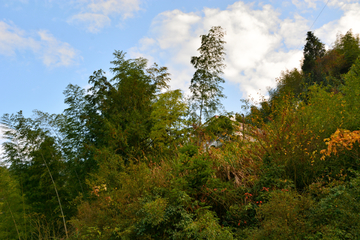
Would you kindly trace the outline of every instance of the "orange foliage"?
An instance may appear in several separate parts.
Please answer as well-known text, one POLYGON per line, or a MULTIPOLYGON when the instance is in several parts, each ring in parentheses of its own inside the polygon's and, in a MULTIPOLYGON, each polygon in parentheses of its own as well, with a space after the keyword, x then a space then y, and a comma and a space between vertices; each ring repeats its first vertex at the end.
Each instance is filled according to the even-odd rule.
POLYGON ((324 140, 327 146, 328 145, 327 149, 324 149, 319 152, 323 155, 320 160, 324 160, 326 156, 331 156, 329 155, 333 154, 337 155, 338 152, 345 149, 350 150, 354 149, 353 148, 354 143, 360 143, 360 131, 352 131, 341 129, 337 129, 335 133, 330 136, 332 137, 324 139, 324 140))

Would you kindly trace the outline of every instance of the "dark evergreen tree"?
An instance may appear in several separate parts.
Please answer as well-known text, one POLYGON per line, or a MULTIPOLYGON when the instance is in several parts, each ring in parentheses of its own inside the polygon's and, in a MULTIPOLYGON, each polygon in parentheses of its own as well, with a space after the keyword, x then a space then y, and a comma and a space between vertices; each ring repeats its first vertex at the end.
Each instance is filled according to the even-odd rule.
POLYGON ((303 50, 304 58, 302 69, 305 74, 311 73, 313 70, 315 66, 316 59, 319 58, 323 57, 325 53, 325 48, 323 43, 310 31, 308 31, 307 34, 306 43, 303 50))

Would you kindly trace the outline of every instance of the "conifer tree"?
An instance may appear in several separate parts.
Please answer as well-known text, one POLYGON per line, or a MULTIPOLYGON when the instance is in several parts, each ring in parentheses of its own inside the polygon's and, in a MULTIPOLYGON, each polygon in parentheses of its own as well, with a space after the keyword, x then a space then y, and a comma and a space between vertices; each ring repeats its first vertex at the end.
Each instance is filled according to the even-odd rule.
POLYGON ((304 59, 302 67, 301 67, 303 72, 307 74, 307 73, 311 73, 315 66, 315 62, 317 58, 319 58, 323 57, 326 51, 325 50, 324 44, 310 31, 308 31, 307 34, 306 43, 304 47, 303 53, 304 55, 304 59))

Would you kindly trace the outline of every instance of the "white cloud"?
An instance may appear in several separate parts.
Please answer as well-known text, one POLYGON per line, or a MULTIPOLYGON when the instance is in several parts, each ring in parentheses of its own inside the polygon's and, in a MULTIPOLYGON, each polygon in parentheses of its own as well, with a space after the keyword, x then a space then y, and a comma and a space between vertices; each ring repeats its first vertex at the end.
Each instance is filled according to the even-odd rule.
MULTIPOLYGON (((332 6, 343 7, 347 8, 352 5, 348 5, 350 4, 357 3, 360 1, 356 0, 329 0, 328 5, 328 6, 332 6)), ((325 1, 327 0, 322 0, 325 1)))
POLYGON ((76 58, 78 58, 78 55, 75 49, 70 46, 69 44, 56 39, 56 38, 46 31, 42 30, 38 31, 38 39, 28 36, 27 32, 24 31, 17 27, 13 24, 8 24, 0 20, 0 54, 8 56, 15 56, 18 51, 22 53, 27 50, 31 50, 35 55, 41 59, 45 65, 49 67, 60 66, 68 66, 76 62, 76 58))
POLYGON ((302 50, 287 50, 295 46, 302 47, 308 25, 306 20, 297 14, 293 19, 280 20, 278 12, 269 5, 265 5, 256 11, 252 5, 238 1, 224 10, 205 8, 202 12, 194 13, 185 13, 179 10, 169 11, 159 14, 152 23, 151 34, 139 42, 137 48, 131 48, 134 58, 136 54, 150 55, 159 60, 166 59, 166 65, 172 75, 172 88, 179 88, 187 92, 194 70, 190 62, 191 56, 199 55, 196 50, 200 47, 200 35, 206 34, 211 27, 220 25, 225 29, 226 33, 225 39, 226 43, 226 60, 225 79, 238 85, 240 89, 246 96, 251 95, 256 97, 257 93, 265 94, 268 86, 275 87, 275 78, 279 76, 282 70, 291 69, 299 66, 302 55, 302 50))
MULTIPOLYGON (((169 68, 169 72, 172 73, 172 88, 179 88, 187 92, 194 70, 190 62, 190 57, 198 55, 197 49, 200 45, 200 35, 206 34, 212 26, 222 26, 226 31, 226 67, 224 76, 226 80, 236 84, 246 97, 250 95, 256 97, 258 93, 266 95, 267 87, 276 87, 275 79, 280 76, 281 71, 288 69, 299 68, 302 57, 302 48, 305 43, 306 32, 310 29, 311 21, 296 13, 280 20, 280 14, 271 5, 261 5, 247 4, 239 0, 225 10, 205 8, 200 12, 194 12, 186 13, 179 10, 167 11, 160 14, 154 19, 151 28, 150 34, 139 41, 137 46, 130 49, 131 57, 142 56, 152 56, 156 61, 161 62, 169 68)), ((354 33, 360 33, 360 3, 356 0, 329 0, 327 7, 332 8, 340 8, 344 13, 340 19, 330 22, 315 30, 315 34, 325 43, 329 45, 335 41, 337 32, 346 33, 351 27, 354 33)), ((304 0, 299 7, 318 10, 323 7, 327 0, 304 0)), ((301 2, 293 0, 294 5, 301 2)))
POLYGON ((140 10, 140 1, 138 0, 91 0, 91 2, 88 6, 89 10, 90 8, 92 12, 100 12, 106 15, 112 14, 113 13, 117 14, 121 14, 124 19, 128 18, 133 16, 133 12, 140 10))
POLYGON ((81 13, 74 15, 69 21, 70 23, 79 22, 83 22, 87 24, 87 30, 92 33, 96 33, 100 31, 103 27, 110 25, 111 21, 109 17, 105 15, 101 14, 93 13, 81 13))
POLYGON ((122 19, 126 19, 132 17, 134 13, 140 10, 140 0, 83 0, 76 3, 81 8, 81 12, 69 18, 68 23, 76 23, 85 24, 88 31, 92 33, 97 33, 103 28, 111 24, 111 19, 112 17, 120 15, 122 19))
POLYGON ((68 66, 74 63, 77 56, 76 52, 68 43, 62 42, 58 40, 45 30, 42 30, 38 32, 38 33, 41 39, 42 47, 43 45, 41 57, 43 61, 43 63, 47 66, 68 66))
POLYGON ((22 30, 13 25, 14 24, 10 25, 2 21, 0 21, 0 54, 8 56, 11 56, 15 54, 15 50, 20 50, 29 49, 29 48, 35 51, 39 49, 41 47, 40 46, 39 42, 38 42, 33 39, 29 37, 25 37, 26 32, 22 30))
POLYGON ((281 21, 279 34, 284 37, 284 41, 285 45, 289 48, 293 48, 291 47, 297 48, 303 44, 304 42, 305 37, 304 32, 305 34, 308 30, 308 20, 297 14, 295 14, 293 19, 285 19, 281 21))
POLYGON ((316 9, 317 7, 317 2, 322 2, 325 0, 292 0, 292 3, 298 8, 311 8, 316 9))
POLYGON ((352 29, 354 33, 360 33, 360 3, 356 1, 356 2, 351 0, 345 1, 338 1, 336 0, 331 2, 331 5, 335 7, 340 7, 344 12, 340 19, 330 22, 315 30, 315 34, 325 43, 329 46, 336 40, 336 36, 338 33, 345 34, 348 30, 352 29))

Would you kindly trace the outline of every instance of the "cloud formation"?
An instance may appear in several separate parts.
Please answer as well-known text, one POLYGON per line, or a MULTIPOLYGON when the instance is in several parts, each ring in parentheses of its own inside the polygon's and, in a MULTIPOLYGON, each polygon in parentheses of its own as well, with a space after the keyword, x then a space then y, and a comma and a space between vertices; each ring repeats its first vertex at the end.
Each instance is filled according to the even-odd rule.
POLYGON ((75 63, 78 57, 77 51, 68 44, 57 39, 50 33, 45 30, 40 30, 36 33, 36 37, 32 37, 25 31, 17 27, 13 24, 9 24, 3 21, 0 21, 0 54, 7 56, 14 56, 19 53, 29 50, 33 52, 36 56, 40 58, 45 65, 49 67, 68 66, 75 63))
POLYGON ((140 0, 83 0, 79 2, 81 11, 77 14, 69 18, 68 22, 78 24, 84 24, 89 32, 93 33, 97 33, 103 28, 111 24, 111 18, 115 17, 120 15, 123 20, 132 17, 134 13, 140 10, 140 0))
MULTIPOLYGON (((226 31, 226 66, 224 77, 227 81, 234 83, 239 87, 244 97, 252 96, 256 98, 258 93, 266 95, 268 87, 276 87, 276 78, 280 76, 281 71, 288 69, 299 68, 302 57, 302 48, 305 43, 305 36, 312 22, 296 13, 285 19, 280 19, 280 13, 270 5, 255 5, 238 1, 224 10, 204 8, 202 12, 194 12, 186 13, 179 10, 167 11, 160 14, 153 20, 150 34, 139 41, 138 45, 129 51, 131 57, 144 56, 151 56, 159 62, 163 62, 172 74, 172 87, 181 89, 187 92, 194 70, 190 62, 190 57, 198 55, 196 49, 200 47, 200 35, 206 34, 211 27, 221 25, 226 31)), ((360 26, 360 8, 358 3, 350 4, 345 1, 334 0, 328 4, 334 7, 341 7, 345 14, 338 21, 332 22, 315 31, 324 42, 334 41, 337 31, 346 31, 352 26, 360 26)), ((307 0, 304 7, 315 8, 318 1, 312 0, 307 0)), ((297 5, 297 0, 292 2, 297 5)))
POLYGON ((344 12, 340 19, 330 22, 324 25, 320 29, 315 30, 315 34, 326 44, 329 46, 335 42, 337 34, 345 34, 348 30, 352 29, 353 33, 360 33, 360 14, 359 16, 360 8, 360 3, 356 0, 346 0, 344 1, 334 0, 329 2, 328 6, 339 8, 344 12))
POLYGON ((172 74, 172 87, 187 90, 194 70, 190 63, 190 57, 198 55, 197 50, 200 46, 200 35, 206 34, 211 27, 221 25, 226 31, 226 67, 224 77, 229 81, 238 85, 246 98, 249 95, 255 96, 259 91, 264 95, 268 86, 275 87, 275 78, 280 75, 282 70, 299 66, 301 57, 301 50, 296 49, 292 50, 287 49, 303 43, 308 21, 297 14, 293 19, 280 20, 278 12, 271 5, 265 5, 256 10, 253 5, 238 1, 224 10, 206 8, 200 13, 185 13, 179 10, 168 11, 158 15, 152 23, 151 36, 140 41, 137 47, 130 50, 132 57, 139 55, 151 55, 160 60, 166 59, 166 64, 172 74))
POLYGON ((311 8, 316 9, 317 7, 317 2, 321 2, 323 0, 293 0, 291 1, 297 8, 301 9, 302 8, 311 8))
POLYGON ((19 50, 30 49, 36 51, 40 48, 40 44, 36 41, 33 39, 29 37, 25 37, 26 32, 22 30, 13 25, 10 25, 2 21, 0 21, 0 54, 8 56, 11 56, 15 54, 15 50, 19 50))
POLYGON ((58 40, 45 30, 41 30, 37 32, 39 36, 40 36, 42 48, 42 52, 41 57, 43 61, 43 63, 47 66, 68 66, 74 63, 74 59, 76 58, 76 52, 68 43, 62 42, 58 40))

